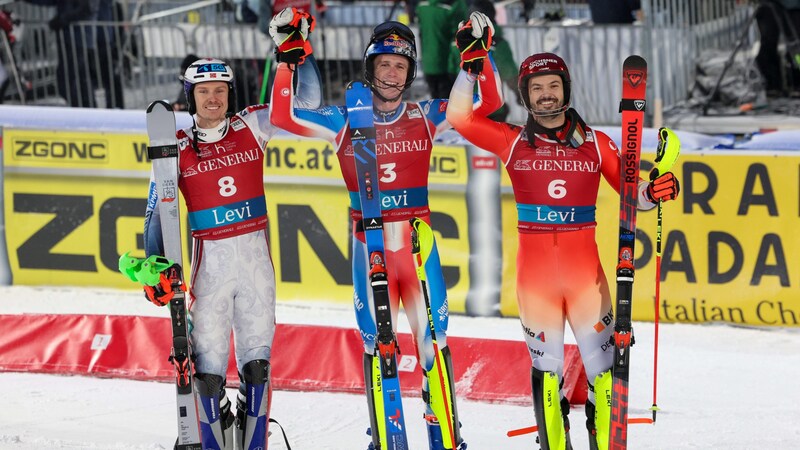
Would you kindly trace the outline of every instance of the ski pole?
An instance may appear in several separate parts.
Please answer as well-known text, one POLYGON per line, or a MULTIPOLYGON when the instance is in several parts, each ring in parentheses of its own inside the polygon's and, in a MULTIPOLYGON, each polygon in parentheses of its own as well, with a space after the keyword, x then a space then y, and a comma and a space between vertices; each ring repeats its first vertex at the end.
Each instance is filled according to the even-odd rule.
POLYGON ((268 82, 271 70, 271 66, 272 58, 268 56, 265 61, 264 71, 262 77, 262 83, 259 101, 260 104, 264 104, 266 100, 266 95, 268 84, 268 82))
MULTIPOLYGON (((659 312, 662 245, 662 203, 660 199, 657 204, 656 262, 656 272, 654 306, 654 362, 653 391, 652 418, 652 422, 655 423, 658 409, 657 402, 658 347, 660 310, 659 312)), ((650 174, 651 181, 669 171, 675 163, 680 152, 680 141, 670 129, 661 127, 658 133, 658 144, 655 162, 659 164, 650 174)))

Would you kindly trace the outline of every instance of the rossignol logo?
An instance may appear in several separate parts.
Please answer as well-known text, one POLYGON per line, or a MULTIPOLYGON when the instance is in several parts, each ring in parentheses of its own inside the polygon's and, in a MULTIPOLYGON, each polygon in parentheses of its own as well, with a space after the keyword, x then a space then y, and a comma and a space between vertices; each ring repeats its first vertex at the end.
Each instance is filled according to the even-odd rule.
POLYGON ((14 139, 12 143, 12 152, 14 160, 33 160, 58 162, 103 163, 108 163, 108 149, 105 141, 74 141, 40 140, 14 139))
POLYGON ((639 120, 638 118, 631 121, 626 124, 626 140, 625 145, 626 149, 624 166, 625 176, 625 181, 628 183, 637 183, 638 177, 637 156, 635 151, 637 147, 637 133, 639 129, 639 120))
POLYGON ((641 71, 626 71, 626 78, 628 82, 633 88, 637 87, 641 83, 644 78, 644 73, 641 71))
POLYGON ((645 108, 646 103, 645 100, 634 100, 633 104, 637 111, 643 111, 645 108))

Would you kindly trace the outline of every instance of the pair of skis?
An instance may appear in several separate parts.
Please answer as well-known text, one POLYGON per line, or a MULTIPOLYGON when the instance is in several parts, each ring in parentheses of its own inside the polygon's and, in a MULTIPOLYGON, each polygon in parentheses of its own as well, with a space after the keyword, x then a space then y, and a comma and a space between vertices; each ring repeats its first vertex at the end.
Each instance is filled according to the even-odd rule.
MULTIPOLYGON (((366 85, 360 82, 353 82, 348 85, 345 95, 362 212, 362 220, 369 259, 369 283, 372 291, 377 331, 375 348, 372 356, 365 359, 365 365, 370 364, 372 380, 366 380, 367 397, 371 400, 370 406, 376 413, 371 424, 373 433, 377 433, 378 450, 405 450, 409 448, 404 419, 399 376, 397 366, 397 340, 393 329, 385 261, 382 218, 376 148, 376 136, 373 118, 372 93, 366 85)), ((443 438, 453 449, 457 448, 459 438, 457 414, 453 409, 452 388, 445 369, 446 361, 438 347, 430 303, 427 292, 424 264, 433 246, 433 235, 429 226, 421 220, 412 219, 412 249, 417 267, 417 272, 425 300, 435 356, 433 373, 439 374, 438 380, 430 380, 431 395, 437 398, 436 404, 431 406, 440 422, 443 438)))

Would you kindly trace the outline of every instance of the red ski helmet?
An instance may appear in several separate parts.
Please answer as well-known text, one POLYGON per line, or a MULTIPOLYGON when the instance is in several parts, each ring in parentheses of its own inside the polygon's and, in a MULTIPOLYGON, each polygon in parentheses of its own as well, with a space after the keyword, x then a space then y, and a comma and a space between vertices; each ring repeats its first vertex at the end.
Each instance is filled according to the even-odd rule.
POLYGON ((527 89, 529 79, 535 76, 549 74, 559 75, 562 79, 564 92, 564 105, 558 109, 553 111, 542 113, 536 115, 556 115, 564 112, 569 108, 571 93, 571 80, 568 68, 566 64, 562 58, 552 53, 538 53, 530 56, 524 60, 520 66, 518 81, 518 90, 525 106, 527 110, 533 114, 527 89))

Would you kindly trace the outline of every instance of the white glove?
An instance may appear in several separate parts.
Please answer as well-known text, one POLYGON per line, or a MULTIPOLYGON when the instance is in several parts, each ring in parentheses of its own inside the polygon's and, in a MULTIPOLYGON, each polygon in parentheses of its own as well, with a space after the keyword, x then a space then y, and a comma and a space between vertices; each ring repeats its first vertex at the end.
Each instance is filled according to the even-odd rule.
POLYGON ((493 36, 495 31, 492 23, 490 19, 485 14, 476 11, 470 14, 469 20, 472 26, 472 36, 478 39, 482 38, 484 33, 484 28, 488 27, 491 31, 491 35, 493 36))
POLYGON ((304 42, 307 39, 309 31, 309 24, 307 18, 303 16, 303 13, 299 13, 291 7, 287 7, 281 11, 270 20, 269 33, 278 48, 289 38, 293 32, 298 31, 304 42))

